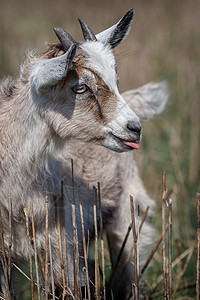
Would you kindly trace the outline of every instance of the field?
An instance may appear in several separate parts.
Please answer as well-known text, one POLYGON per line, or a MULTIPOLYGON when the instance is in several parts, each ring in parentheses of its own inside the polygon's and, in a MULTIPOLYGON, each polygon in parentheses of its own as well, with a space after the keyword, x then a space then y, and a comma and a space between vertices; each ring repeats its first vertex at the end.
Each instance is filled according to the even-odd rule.
MULTIPOLYGON (((68 0, 56 1, 51 0, 41 1, 10 0, 6 1, 1 0, 0 21, 0 78, 9 75, 16 77, 26 49, 36 49, 40 52, 45 49, 45 42, 57 42, 52 28, 58 26, 62 27, 78 40, 82 39, 81 32, 77 21, 78 17, 84 18, 96 33, 112 25, 130 8, 135 8, 135 18, 132 29, 126 41, 115 50, 120 78, 120 90, 123 91, 138 87, 150 81, 168 80, 170 95, 166 109, 162 115, 143 126, 143 138, 141 150, 135 155, 140 171, 141 176, 149 193, 157 202, 157 212, 155 222, 157 232, 155 240, 160 236, 162 224, 161 216, 162 192, 162 172, 166 170, 166 184, 168 189, 172 191, 171 197, 173 204, 173 240, 172 262, 189 248, 188 254, 192 251, 195 244, 197 229, 197 193, 200 193, 200 48, 200 2, 196 0, 153 0, 149 1, 141 0, 130 1, 112 0, 92 1, 68 0)), ((183 271, 180 286, 185 287, 174 295, 173 299, 195 299, 196 246, 189 262, 188 255, 173 269, 173 283, 177 282, 180 275, 183 271)), ((162 256, 160 248, 155 255, 151 266, 147 272, 148 287, 145 295, 150 295, 153 284, 157 282, 162 272, 162 256)), ((163 289, 161 283, 157 290, 159 295, 153 299, 162 299, 158 292, 163 289)), ((21 299, 29 299, 22 294, 21 299)))

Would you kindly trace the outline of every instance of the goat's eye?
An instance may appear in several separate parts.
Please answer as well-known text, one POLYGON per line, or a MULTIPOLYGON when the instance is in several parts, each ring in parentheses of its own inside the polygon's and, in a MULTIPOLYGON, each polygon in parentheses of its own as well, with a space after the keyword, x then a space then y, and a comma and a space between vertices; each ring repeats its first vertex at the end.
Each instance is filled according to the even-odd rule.
POLYGON ((83 85, 76 85, 76 86, 72 88, 73 92, 79 94, 85 93, 87 91, 87 87, 84 83, 83 85))

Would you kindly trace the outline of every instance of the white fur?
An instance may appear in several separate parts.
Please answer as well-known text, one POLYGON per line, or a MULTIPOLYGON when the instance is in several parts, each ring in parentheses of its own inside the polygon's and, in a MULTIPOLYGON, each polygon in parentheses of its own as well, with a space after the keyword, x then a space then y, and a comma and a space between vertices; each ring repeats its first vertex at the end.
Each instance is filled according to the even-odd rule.
POLYGON ((40 90, 44 90, 47 88, 52 86, 58 82, 60 80, 66 76, 66 61, 68 57, 68 52, 63 55, 55 58, 50 59, 46 59, 38 62, 31 72, 30 80, 31 82, 32 88, 37 93, 35 94, 40 95, 42 91, 40 90))
POLYGON ((108 87, 111 91, 115 91, 116 89, 117 82, 117 78, 115 66, 115 59, 110 47, 103 44, 100 42, 92 41, 90 42, 86 42, 81 45, 81 47, 88 55, 88 67, 90 68, 102 78, 108 87))
POLYGON ((121 128, 123 126, 125 128, 127 124, 127 115, 131 116, 131 121, 132 121, 136 124, 140 125, 140 120, 139 118, 128 105, 120 94, 117 91, 118 107, 118 113, 117 117, 110 122, 107 126, 112 133, 116 135, 122 139, 127 140, 129 139, 129 135, 127 130, 122 133, 121 128))

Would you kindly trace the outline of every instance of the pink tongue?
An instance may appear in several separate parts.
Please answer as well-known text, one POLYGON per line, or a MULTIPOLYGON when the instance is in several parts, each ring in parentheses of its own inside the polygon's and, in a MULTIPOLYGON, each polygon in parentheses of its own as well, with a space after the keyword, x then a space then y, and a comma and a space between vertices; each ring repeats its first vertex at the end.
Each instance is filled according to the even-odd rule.
POLYGON ((140 149, 140 145, 141 144, 132 142, 124 141, 123 141, 124 144, 138 150, 140 149))

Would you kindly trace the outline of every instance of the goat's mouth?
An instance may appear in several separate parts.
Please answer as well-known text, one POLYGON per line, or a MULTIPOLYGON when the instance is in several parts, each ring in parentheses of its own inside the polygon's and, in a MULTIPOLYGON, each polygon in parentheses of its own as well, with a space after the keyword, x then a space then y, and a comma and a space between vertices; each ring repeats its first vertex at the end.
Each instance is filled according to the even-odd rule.
POLYGON ((138 150, 140 149, 140 145, 138 141, 132 140, 134 141, 126 140, 125 140, 121 138, 116 136, 112 133, 111 134, 112 136, 119 145, 125 150, 131 150, 135 149, 138 150))

